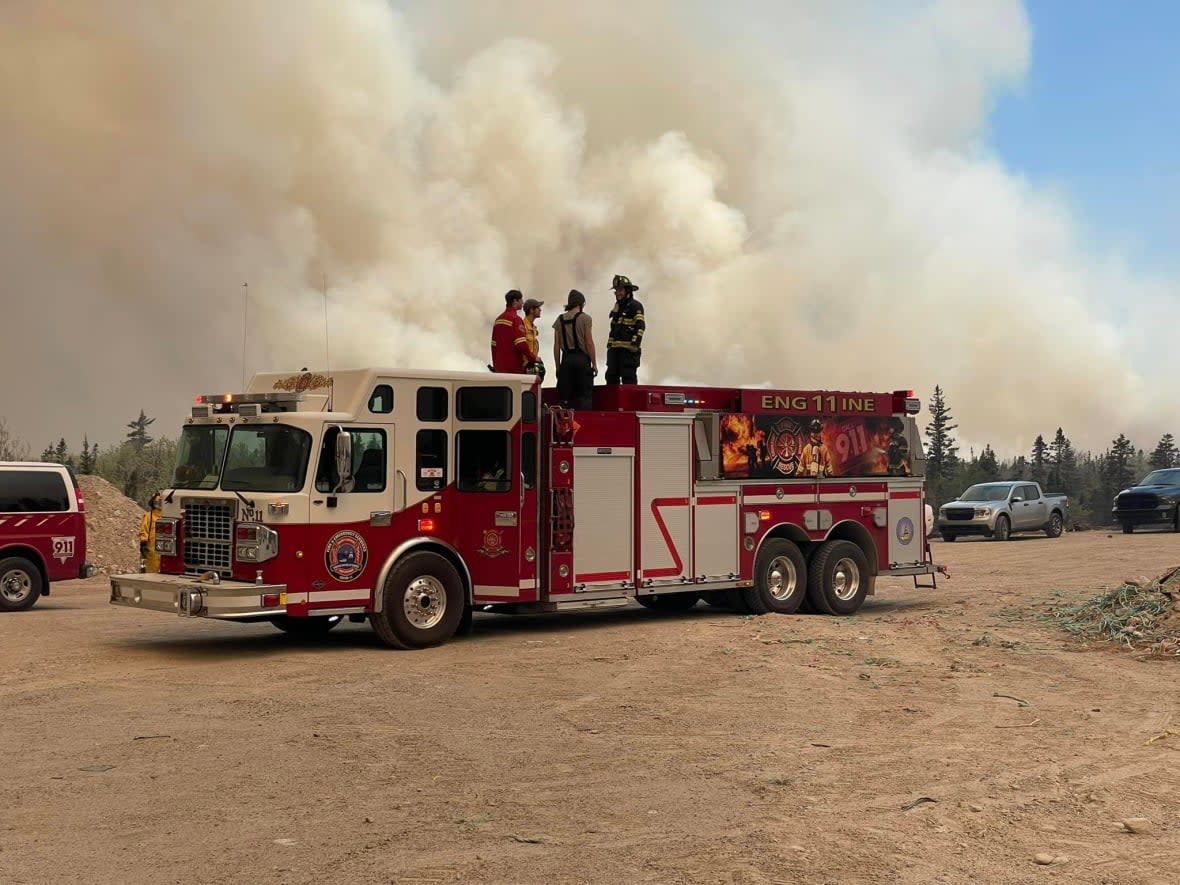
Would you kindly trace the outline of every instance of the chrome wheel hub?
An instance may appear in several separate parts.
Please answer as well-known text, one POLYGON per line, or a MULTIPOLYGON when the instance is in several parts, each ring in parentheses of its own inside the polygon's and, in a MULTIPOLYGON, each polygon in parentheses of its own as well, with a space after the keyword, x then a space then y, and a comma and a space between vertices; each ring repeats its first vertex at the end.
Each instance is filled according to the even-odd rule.
POLYGON ((408 621, 416 628, 425 630, 432 628, 442 621, 446 608, 446 596, 445 589, 440 581, 432 576, 420 576, 409 583, 403 597, 403 608, 408 621))
POLYGON ((27 573, 18 569, 12 569, 0 576, 0 594, 7 600, 13 603, 23 602, 32 591, 32 583, 27 573))
POLYGON ((781 602, 788 599, 795 593, 798 582, 798 576, 793 562, 787 557, 781 556, 775 558, 769 565, 767 573, 767 586, 771 596, 776 600, 781 602))
POLYGON ((851 600, 857 595, 861 581, 860 571, 856 563, 851 558, 843 558, 838 560, 833 571, 833 593, 838 600, 845 601, 851 600))

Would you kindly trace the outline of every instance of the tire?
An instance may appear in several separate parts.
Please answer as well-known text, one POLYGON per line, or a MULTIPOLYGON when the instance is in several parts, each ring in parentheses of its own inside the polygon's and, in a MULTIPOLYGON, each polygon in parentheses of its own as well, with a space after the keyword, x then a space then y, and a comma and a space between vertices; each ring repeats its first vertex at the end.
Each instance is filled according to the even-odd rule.
POLYGON ((1122 532, 1125 534, 1132 534, 1134 530, 1134 525, 1128 522, 1122 524, 1122 532))
POLYGON ((1011 537, 1011 526, 1009 518, 1005 515, 1001 515, 997 517, 995 528, 992 535, 992 540, 997 541, 1008 541, 1011 537))
POLYGON ((808 598, 817 611, 833 615, 849 615, 859 610, 867 595, 872 579, 868 562, 862 550, 854 543, 842 540, 827 541, 818 548, 809 563, 807 586, 808 598))
POLYGON ((392 648, 417 649, 438 645, 450 639, 456 632, 464 616, 466 601, 462 582, 454 566, 444 556, 428 551, 410 553, 393 568, 382 590, 382 610, 370 615, 370 622, 381 641, 392 648))
POLYGON ((1180 532, 1180 507, 1178 507, 1174 515, 1173 522, 1173 532, 1180 532))
POLYGON ((42 594, 43 588, 43 580, 40 572, 34 564, 24 557, 12 556, 0 560, 0 611, 22 611, 30 609, 42 594))
POLYGON ((1048 538, 1056 538, 1060 537, 1063 531, 1063 523, 1060 513, 1054 512, 1051 516, 1048 524, 1044 531, 1048 538))
POLYGON ((756 613, 796 614, 807 594, 807 564, 802 554, 793 542, 780 538, 770 538, 763 543, 756 559, 753 586, 741 589, 749 609, 756 613))
POLYGON ((688 592, 678 592, 680 593, 658 594, 635 597, 636 601, 646 608, 662 611, 687 611, 695 605, 699 597, 698 593, 688 592))
POLYGON ((303 639, 312 639, 324 636, 344 620, 339 616, 324 616, 294 617, 283 615, 271 618, 270 622, 278 629, 294 638, 303 639))
POLYGON ((941 537, 944 542, 954 542, 958 536, 952 533, 944 532, 941 533, 941 537))

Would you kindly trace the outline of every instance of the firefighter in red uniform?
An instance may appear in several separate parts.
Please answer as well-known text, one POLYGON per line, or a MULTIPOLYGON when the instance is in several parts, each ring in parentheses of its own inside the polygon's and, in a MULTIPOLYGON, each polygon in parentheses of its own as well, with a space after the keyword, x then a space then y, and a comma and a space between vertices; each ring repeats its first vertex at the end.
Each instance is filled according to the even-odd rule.
POLYGON ((503 313, 497 317, 493 325, 491 345, 492 361, 490 367, 493 372, 514 373, 523 373, 532 360, 532 352, 523 322, 519 312, 523 303, 523 294, 514 288, 505 294, 506 307, 503 313))

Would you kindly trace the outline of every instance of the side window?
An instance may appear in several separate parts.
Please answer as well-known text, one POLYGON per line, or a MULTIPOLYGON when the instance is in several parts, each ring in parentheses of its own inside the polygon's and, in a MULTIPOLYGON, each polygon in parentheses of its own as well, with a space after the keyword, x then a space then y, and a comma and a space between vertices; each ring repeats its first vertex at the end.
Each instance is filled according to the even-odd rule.
POLYGON ((1024 496, 1025 500, 1030 501, 1039 500, 1039 494, 1036 486, 1026 485, 1023 488, 1024 496))
POLYGON ((473 430, 462 430, 456 434, 457 458, 457 483, 460 491, 475 492, 509 492, 513 486, 512 478, 511 437, 509 431, 473 430))
POLYGON ((382 384, 375 387, 368 404, 368 408, 371 413, 378 414, 388 414, 393 412, 394 404, 393 388, 387 384, 382 384))
POLYGON ((426 422, 438 422, 448 420, 448 389, 440 387, 420 387, 417 392, 416 412, 418 420, 426 422))
POLYGON ((440 429, 424 429, 417 432, 416 439, 416 465, 415 472, 417 489, 424 491, 435 491, 443 489, 447 484, 446 468, 447 464, 447 432, 440 429))
POLYGON ((335 455, 338 430, 333 427, 325 434, 321 448, 315 486, 317 491, 325 493, 373 493, 385 491, 387 484, 386 436, 384 430, 348 430, 352 440, 351 483, 346 482, 342 485, 336 467, 335 455))
POLYGON ((502 422, 511 420, 513 411, 512 404, 513 397, 511 388, 506 387, 464 387, 457 390, 456 414, 458 419, 464 421, 477 421, 502 422))
POLYGON ((536 483, 537 459, 537 434, 533 432, 527 432, 522 434, 521 470, 523 476, 524 488, 529 489, 535 488, 536 483))
POLYGON ((14 470, 0 472, 0 513, 43 512, 63 512, 69 510, 69 499, 61 474, 56 470, 14 470))
POLYGON ((522 403, 522 421, 526 423, 535 423, 537 419, 537 399, 534 390, 527 390, 523 392, 522 403))

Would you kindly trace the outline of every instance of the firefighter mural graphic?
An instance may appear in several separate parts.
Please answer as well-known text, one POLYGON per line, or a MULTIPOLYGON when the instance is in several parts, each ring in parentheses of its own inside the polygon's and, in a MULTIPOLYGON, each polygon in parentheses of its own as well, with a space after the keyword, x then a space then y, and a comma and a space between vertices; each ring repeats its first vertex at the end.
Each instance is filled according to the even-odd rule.
POLYGON ((904 421, 896 417, 830 417, 729 414, 721 416, 720 428, 723 476, 732 479, 818 478, 852 476, 911 476, 912 468, 904 421))

